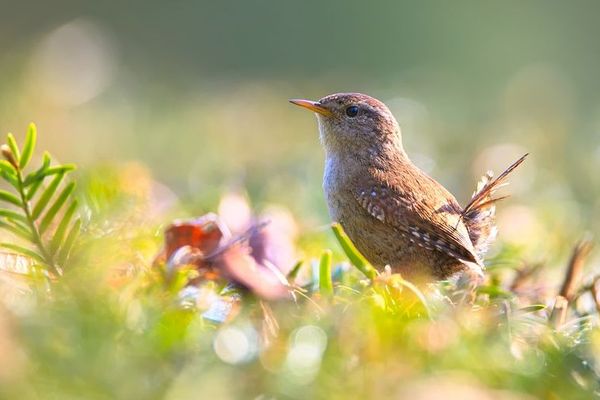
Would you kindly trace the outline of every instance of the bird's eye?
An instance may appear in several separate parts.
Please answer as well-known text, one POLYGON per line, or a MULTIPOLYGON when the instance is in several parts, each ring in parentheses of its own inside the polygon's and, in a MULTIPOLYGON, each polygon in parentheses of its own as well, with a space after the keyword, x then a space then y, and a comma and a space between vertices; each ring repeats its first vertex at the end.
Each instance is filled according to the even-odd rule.
POLYGON ((350 106, 346 108, 345 112, 348 117, 354 117, 358 114, 359 108, 358 106, 350 106))

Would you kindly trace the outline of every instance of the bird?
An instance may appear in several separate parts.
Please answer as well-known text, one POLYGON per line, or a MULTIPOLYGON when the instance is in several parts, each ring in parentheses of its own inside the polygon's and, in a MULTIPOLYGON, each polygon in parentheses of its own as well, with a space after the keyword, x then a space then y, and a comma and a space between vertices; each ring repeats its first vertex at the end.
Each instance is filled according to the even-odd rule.
POLYGON ((317 100, 291 99, 291 103, 314 112, 317 117, 321 143, 325 151, 323 186, 330 217, 341 225, 356 247, 374 267, 380 270, 388 268, 405 276, 433 280, 444 280, 464 272, 483 278, 485 267, 483 257, 496 237, 495 203, 505 197, 494 197, 496 190, 508 183, 506 177, 524 161, 528 154, 521 157, 496 178, 489 170, 479 182, 468 204, 462 207, 453 195, 439 183, 416 166, 409 158, 403 147, 400 126, 386 105, 377 99, 361 93, 335 93, 317 100))

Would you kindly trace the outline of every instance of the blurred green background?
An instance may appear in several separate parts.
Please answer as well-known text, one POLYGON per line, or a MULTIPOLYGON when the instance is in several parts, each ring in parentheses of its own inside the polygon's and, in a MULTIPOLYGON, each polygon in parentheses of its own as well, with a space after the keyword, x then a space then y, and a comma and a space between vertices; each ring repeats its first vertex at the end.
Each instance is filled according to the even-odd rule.
MULTIPOLYGON (((77 180, 84 228, 76 259, 56 282, 0 269, 0 399, 229 398, 441 398, 516 399, 543 398, 587 398, 598 389, 600 338, 595 304, 590 295, 574 301, 564 326, 550 315, 572 246, 587 230, 600 235, 600 89, 600 2, 594 1, 275 1, 14 1, 0 0, 0 133, 13 132, 21 145, 30 120, 39 126, 35 165, 46 148, 62 163, 78 163, 77 180), (399 120, 408 155, 465 203, 487 168, 499 172, 527 151, 531 157, 511 176, 510 199, 499 204, 500 243, 489 254, 487 280, 473 305, 461 283, 438 284, 431 297, 432 320, 413 302, 407 288, 391 278, 366 285, 358 271, 349 268, 327 225, 329 221, 321 188, 323 158, 314 117, 286 102, 290 98, 317 98, 338 91, 361 91, 385 101, 399 120), (176 217, 195 216, 215 210, 234 233, 246 229, 256 214, 272 217, 263 237, 282 268, 303 260, 297 302, 264 304, 246 296, 241 302, 222 289, 223 282, 189 286, 186 268, 171 274, 152 263, 162 244, 164 227, 176 217), (318 258, 326 247, 334 250, 335 298, 322 294, 316 277, 318 258), (233 319, 218 325, 202 314, 220 300, 232 301, 221 313, 233 319), (527 282, 521 273, 547 266, 527 282)), ((586 265, 581 282, 587 284, 600 260, 597 250, 586 265)))
POLYGON ((500 207, 501 238, 524 248, 531 258, 547 258, 566 251, 584 230, 598 231, 600 179, 595 172, 600 166, 600 53, 598 45, 600 3, 592 1, 429 1, 425 2, 303 1, 105 1, 2 2, 0 17, 0 130, 22 137, 30 120, 38 123, 41 145, 60 159, 90 169, 106 164, 139 162, 157 179, 156 192, 183 200, 187 214, 198 214, 215 208, 219 195, 233 188, 247 190, 255 208, 278 202, 290 208, 309 232, 329 222, 321 192, 322 157, 314 117, 286 103, 290 97, 317 98, 336 91, 363 91, 388 103, 402 126, 405 146, 415 162, 447 186, 464 204, 480 175, 490 167, 498 172, 526 151, 533 155, 513 177, 512 198, 500 207))

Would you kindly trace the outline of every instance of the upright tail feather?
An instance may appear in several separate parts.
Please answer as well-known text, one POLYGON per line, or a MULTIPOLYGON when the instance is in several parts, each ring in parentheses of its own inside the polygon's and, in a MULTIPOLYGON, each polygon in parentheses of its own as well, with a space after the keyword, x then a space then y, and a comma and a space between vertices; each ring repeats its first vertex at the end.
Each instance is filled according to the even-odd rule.
POLYGON ((522 163, 528 155, 527 153, 511 165, 501 174, 495 179, 493 179, 493 173, 489 170, 478 183, 477 188, 470 201, 461 213, 461 217, 465 223, 471 240, 478 256, 482 257, 488 249, 489 245, 496 239, 497 231, 495 213, 495 203, 509 196, 493 197, 494 193, 500 188, 508 184, 506 181, 508 175, 522 163))

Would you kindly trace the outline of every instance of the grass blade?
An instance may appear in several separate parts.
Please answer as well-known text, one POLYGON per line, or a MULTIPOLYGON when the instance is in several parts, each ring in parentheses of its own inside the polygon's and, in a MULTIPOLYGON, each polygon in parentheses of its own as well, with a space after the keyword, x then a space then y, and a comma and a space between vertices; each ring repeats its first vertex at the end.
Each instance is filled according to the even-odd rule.
POLYGON ((322 295, 329 296, 333 295, 333 286, 331 273, 332 267, 332 251, 328 249, 323 251, 320 261, 319 268, 319 279, 320 291, 322 295))
POLYGON ((431 311, 429 307, 426 299, 424 295, 419 288, 418 288, 412 283, 404 279, 399 279, 398 282, 401 285, 405 287, 411 291, 417 297, 424 307, 429 317, 431 318, 431 311))
POLYGON ((527 306, 518 309, 519 312, 526 313, 531 313, 540 311, 545 309, 548 307, 544 304, 535 304, 527 306))
POLYGON ((58 174, 52 181, 43 193, 40 198, 37 204, 36 204, 32 213, 32 217, 35 221, 39 217, 46 206, 55 192, 58 186, 64 177, 65 173, 64 172, 58 174))
POLYGON ((2 190, 0 190, 0 201, 4 201, 12 204, 19 207, 22 207, 22 203, 20 199, 14 195, 6 191, 2 190))
POLYGON ((303 264, 303 261, 301 260, 296 263, 287 275, 286 279, 291 283, 293 283, 297 276, 303 264))
POLYGON ((52 221, 58 212, 64 204, 73 191, 75 187, 75 182, 70 182, 63 190, 57 198, 55 202, 47 212, 41 222, 39 229, 42 235, 50 225, 52 221))
POLYGON ((343 229, 339 223, 332 223, 332 229, 337 239, 346 255, 352 264, 371 280, 377 276, 377 272, 357 249, 343 230, 343 229))
POLYGON ((19 162, 19 166, 21 169, 25 168, 31 159, 35 146, 37 135, 37 130, 35 124, 31 123, 28 130, 23 148, 22 155, 19 162))

